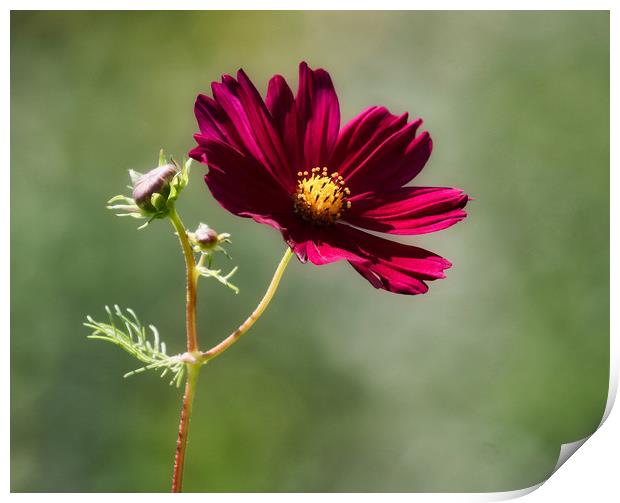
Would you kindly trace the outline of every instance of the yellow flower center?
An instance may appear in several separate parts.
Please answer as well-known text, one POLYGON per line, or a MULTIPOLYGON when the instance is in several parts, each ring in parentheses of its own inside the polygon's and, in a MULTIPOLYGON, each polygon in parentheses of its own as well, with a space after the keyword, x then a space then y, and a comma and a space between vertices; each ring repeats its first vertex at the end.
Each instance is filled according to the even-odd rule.
POLYGON ((340 218, 343 211, 352 205, 346 198, 350 193, 349 189, 345 187, 343 178, 336 172, 329 175, 326 167, 321 168, 317 167, 309 171, 298 172, 297 190, 294 198, 295 212, 306 220, 319 224, 331 224, 340 218))

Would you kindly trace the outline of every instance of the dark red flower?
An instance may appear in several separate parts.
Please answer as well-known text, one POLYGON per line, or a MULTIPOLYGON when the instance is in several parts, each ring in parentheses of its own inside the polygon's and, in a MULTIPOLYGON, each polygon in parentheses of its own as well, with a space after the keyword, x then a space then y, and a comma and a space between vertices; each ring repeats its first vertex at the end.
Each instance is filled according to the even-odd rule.
POLYGON ((198 144, 188 155, 210 167, 205 180, 214 197, 228 211, 277 228, 302 262, 310 261, 319 265, 345 259, 374 286, 396 293, 419 294, 429 290, 425 282, 445 277, 443 271, 451 266, 449 261, 426 250, 377 237, 357 228, 409 236, 447 228, 466 217, 464 207, 469 199, 460 189, 406 186, 423 168, 431 153, 432 144, 428 131, 418 133, 422 119, 407 122, 407 113, 396 117, 383 107, 369 107, 340 130, 339 102, 329 74, 321 69, 313 70, 301 62, 299 70, 299 87, 295 97, 282 76, 276 75, 270 80, 265 102, 242 69, 237 74, 237 80, 225 74, 220 82, 212 82, 213 98, 199 94, 194 107, 200 131, 194 136, 198 144))

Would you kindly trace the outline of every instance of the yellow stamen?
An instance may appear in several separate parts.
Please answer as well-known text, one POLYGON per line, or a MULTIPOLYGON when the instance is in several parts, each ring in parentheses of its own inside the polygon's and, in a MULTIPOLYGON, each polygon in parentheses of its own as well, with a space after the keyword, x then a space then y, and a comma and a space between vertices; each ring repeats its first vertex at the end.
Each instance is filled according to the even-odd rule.
POLYGON ((308 171, 298 172, 297 190, 294 198, 295 212, 306 220, 319 224, 330 224, 339 219, 343 211, 351 207, 351 203, 346 199, 350 192, 344 185, 344 179, 336 172, 328 174, 327 167, 314 167, 309 175, 308 171))

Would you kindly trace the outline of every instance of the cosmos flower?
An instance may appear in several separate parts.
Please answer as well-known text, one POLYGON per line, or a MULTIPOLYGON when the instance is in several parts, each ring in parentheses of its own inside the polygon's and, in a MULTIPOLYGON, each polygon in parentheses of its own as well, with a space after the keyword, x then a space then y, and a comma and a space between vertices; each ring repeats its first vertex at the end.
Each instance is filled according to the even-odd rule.
POLYGON ((265 102, 244 72, 239 70, 236 80, 227 74, 211 85, 213 98, 200 94, 195 102, 195 113, 200 131, 194 136, 197 144, 189 156, 209 166, 205 181, 216 200, 229 212, 276 228, 301 261, 321 265, 344 259, 375 287, 401 294, 421 294, 429 290, 425 282, 446 277, 443 271, 451 266, 449 261, 426 250, 379 237, 363 230, 398 235, 412 235, 433 232, 449 227, 463 219, 468 198, 461 190, 452 188, 407 186, 420 172, 431 154, 432 142, 428 132, 419 133, 421 118, 408 122, 408 114, 394 116, 385 107, 373 106, 363 111, 341 129, 339 102, 329 74, 321 69, 313 70, 303 61, 299 68, 299 87, 295 96, 282 76, 276 75, 270 80, 265 102))

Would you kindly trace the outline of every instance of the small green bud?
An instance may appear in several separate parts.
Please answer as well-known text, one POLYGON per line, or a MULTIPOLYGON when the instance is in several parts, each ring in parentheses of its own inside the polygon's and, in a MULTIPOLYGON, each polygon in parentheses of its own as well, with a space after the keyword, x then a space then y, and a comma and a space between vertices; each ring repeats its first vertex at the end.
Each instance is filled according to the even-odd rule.
POLYGON ((165 208, 167 198, 170 193, 170 182, 178 172, 177 167, 173 164, 166 164, 150 171, 138 177, 134 182, 132 195, 136 205, 142 210, 151 213, 157 213, 165 208))
POLYGON ((208 251, 214 249, 218 245, 220 241, 218 233, 207 225, 201 222, 193 235, 193 240, 197 247, 202 251, 208 251))

